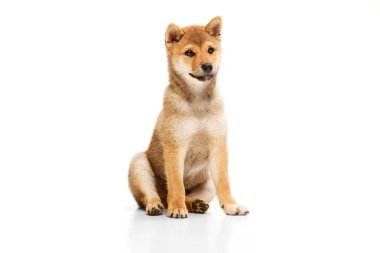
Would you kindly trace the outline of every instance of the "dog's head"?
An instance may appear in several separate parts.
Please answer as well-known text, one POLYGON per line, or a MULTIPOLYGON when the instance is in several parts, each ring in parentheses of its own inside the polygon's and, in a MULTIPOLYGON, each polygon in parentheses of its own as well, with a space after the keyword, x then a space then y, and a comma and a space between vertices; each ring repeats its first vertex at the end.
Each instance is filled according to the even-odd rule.
POLYGON ((176 74, 189 85, 203 85, 214 79, 218 71, 221 54, 221 45, 220 47, 222 21, 220 17, 215 17, 205 26, 190 26, 181 28, 174 24, 169 25, 166 31, 165 42, 169 64, 171 71, 175 71, 176 74))

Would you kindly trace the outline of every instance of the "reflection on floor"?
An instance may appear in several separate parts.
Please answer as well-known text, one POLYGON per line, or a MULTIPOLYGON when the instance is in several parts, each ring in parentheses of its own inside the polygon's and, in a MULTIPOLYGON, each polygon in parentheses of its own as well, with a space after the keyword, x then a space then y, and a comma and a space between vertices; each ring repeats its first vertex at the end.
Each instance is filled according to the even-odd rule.
POLYGON ((142 208, 132 207, 128 209, 128 246, 129 252, 136 253, 145 252, 190 253, 198 252, 205 253, 220 253, 235 252, 236 248, 241 248, 242 244, 250 243, 248 229, 252 220, 251 215, 238 217, 234 216, 228 216, 216 207, 212 208, 205 214, 189 214, 188 219, 171 219, 166 217, 166 213, 160 216, 147 216, 142 208))

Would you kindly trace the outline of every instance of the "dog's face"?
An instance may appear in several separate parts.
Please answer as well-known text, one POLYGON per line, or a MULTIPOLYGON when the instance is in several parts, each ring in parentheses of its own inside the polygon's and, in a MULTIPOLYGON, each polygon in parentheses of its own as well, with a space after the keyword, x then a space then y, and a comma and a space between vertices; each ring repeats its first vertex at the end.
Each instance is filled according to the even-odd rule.
POLYGON ((178 75, 189 85, 193 85, 197 86, 206 84, 216 76, 219 67, 221 54, 220 37, 222 21, 220 17, 215 17, 205 26, 191 26, 180 29, 176 24, 169 24, 166 33, 166 40, 165 42, 168 56, 169 64, 176 73, 178 75))

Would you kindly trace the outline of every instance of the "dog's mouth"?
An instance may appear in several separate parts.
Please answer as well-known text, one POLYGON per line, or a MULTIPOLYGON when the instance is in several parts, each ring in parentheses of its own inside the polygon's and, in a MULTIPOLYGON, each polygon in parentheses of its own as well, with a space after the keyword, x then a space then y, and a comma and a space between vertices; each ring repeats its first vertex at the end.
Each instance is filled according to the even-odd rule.
POLYGON ((191 73, 189 73, 190 76, 200 81, 205 81, 209 80, 213 78, 213 75, 212 75, 196 76, 191 73))

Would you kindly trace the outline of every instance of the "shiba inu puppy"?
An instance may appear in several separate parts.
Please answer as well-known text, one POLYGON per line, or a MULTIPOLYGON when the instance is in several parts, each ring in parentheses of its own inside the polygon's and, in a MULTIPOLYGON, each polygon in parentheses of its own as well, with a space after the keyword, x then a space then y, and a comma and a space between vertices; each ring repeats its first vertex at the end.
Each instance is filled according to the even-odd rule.
POLYGON ((231 194, 228 175, 227 138, 227 129, 222 100, 217 91, 216 82, 221 56, 221 33, 222 21, 220 17, 215 17, 205 26, 190 26, 181 28, 174 24, 168 26, 165 36, 169 74, 169 83, 164 96, 163 108, 158 118, 148 150, 135 155, 130 164, 129 175, 129 183, 130 189, 139 206, 145 207, 147 215, 160 215, 166 206, 167 216, 174 218, 186 218, 188 212, 199 213, 205 213, 209 207, 210 202, 216 194, 220 205, 227 215, 245 215, 249 212, 244 206, 237 204, 231 194))

